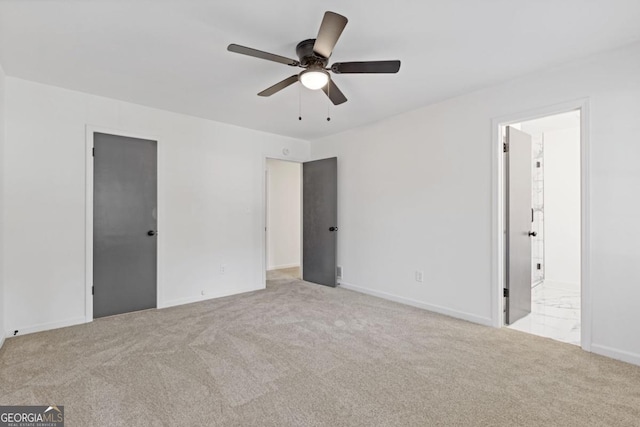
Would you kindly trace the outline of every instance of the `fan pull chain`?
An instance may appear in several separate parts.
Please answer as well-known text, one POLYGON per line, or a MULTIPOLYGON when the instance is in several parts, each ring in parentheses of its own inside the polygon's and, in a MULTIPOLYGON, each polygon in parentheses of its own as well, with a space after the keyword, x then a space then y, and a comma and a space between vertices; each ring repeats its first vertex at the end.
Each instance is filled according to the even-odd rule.
POLYGON ((301 103, 302 85, 300 84, 298 84, 299 90, 299 116, 298 118, 300 122, 302 119, 302 110, 301 103))
POLYGON ((327 121, 330 121, 330 103, 331 105, 330 96, 331 84, 331 80, 329 80, 327 87, 327 121))

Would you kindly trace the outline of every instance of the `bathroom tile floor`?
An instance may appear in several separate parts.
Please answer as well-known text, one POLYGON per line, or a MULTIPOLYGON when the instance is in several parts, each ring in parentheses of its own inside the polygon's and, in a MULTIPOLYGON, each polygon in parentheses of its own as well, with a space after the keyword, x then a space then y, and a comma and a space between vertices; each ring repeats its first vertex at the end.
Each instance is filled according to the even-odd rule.
POLYGON ((533 334, 576 345, 580 345, 580 289, 579 285, 545 281, 532 289, 532 312, 528 315, 512 324, 509 328, 533 334))

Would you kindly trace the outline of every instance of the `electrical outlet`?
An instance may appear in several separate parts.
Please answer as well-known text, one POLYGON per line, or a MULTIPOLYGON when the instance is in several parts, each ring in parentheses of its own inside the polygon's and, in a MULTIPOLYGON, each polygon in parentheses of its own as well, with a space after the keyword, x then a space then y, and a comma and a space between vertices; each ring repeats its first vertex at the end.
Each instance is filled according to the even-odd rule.
POLYGON ((201 290, 201 295, 204 296, 205 295, 205 291, 203 290, 201 290))
POLYGON ((343 270, 342 266, 337 266, 336 271, 336 276, 341 279, 343 276, 343 270))
POLYGON ((423 282, 423 273, 422 271, 416 270, 415 273, 415 280, 418 282, 423 282))
POLYGON ((226 265, 222 264, 220 266, 220 274, 223 275, 225 274, 226 270, 226 265))

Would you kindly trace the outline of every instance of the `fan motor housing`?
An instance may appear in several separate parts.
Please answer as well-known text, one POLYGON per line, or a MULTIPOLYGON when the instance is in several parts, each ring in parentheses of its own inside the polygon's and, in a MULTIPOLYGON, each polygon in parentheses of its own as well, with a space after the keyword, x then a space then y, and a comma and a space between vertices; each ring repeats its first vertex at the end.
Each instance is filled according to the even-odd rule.
POLYGON ((324 57, 316 54, 313 49, 315 43, 315 39, 308 39, 298 43, 296 49, 296 53, 300 60, 300 66, 307 67, 311 65, 319 65, 325 68, 328 62, 328 58, 324 58, 324 57))

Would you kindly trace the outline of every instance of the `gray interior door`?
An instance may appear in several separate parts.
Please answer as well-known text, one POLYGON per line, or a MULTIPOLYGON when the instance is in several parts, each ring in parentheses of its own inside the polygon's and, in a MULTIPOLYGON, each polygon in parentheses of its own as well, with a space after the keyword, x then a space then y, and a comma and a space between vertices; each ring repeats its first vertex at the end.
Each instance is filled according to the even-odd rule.
POLYGON ((511 127, 507 127, 507 148, 505 158, 505 162, 507 174, 506 185, 506 204, 507 208, 506 223, 506 284, 508 295, 506 299, 506 323, 511 324, 531 312, 531 249, 532 207, 532 143, 531 136, 511 127))
POLYGON ((153 141, 99 133, 94 133, 93 280, 94 291, 93 308, 95 318, 156 307, 157 219, 157 142, 153 141))
POLYGON ((303 255, 302 266, 303 280, 332 287, 336 287, 336 259, 337 229, 337 158, 330 158, 303 163, 303 255))

